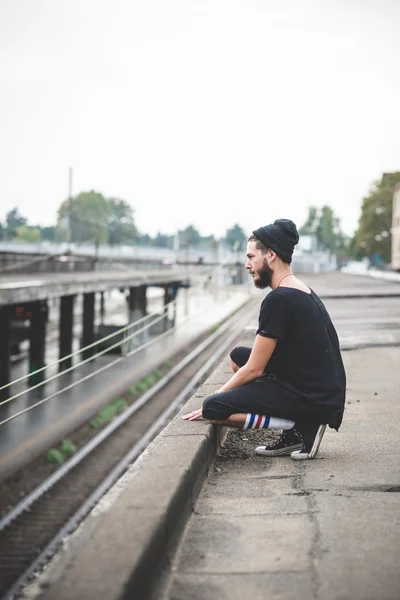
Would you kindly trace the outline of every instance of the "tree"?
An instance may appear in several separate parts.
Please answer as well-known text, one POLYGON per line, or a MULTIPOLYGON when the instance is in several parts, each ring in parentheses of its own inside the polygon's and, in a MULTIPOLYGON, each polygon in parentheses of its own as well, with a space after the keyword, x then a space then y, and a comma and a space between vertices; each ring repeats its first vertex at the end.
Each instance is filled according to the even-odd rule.
POLYGON ((212 234, 208 236, 202 236, 200 242, 200 247, 205 248, 210 248, 214 247, 216 240, 215 241, 215 236, 212 234))
POLYGON ((333 211, 329 206, 325 205, 320 210, 314 206, 310 206, 308 210, 308 216, 304 224, 299 228, 299 235, 314 235, 317 241, 318 249, 327 250, 332 254, 338 255, 343 255, 346 247, 346 240, 341 230, 340 223, 340 219, 336 217, 333 211))
POLYGON ((380 260, 387 263, 391 261, 391 239, 393 192, 394 185, 400 181, 400 172, 383 173, 380 180, 373 183, 367 196, 363 198, 358 228, 355 238, 355 252, 357 256, 366 256, 373 260, 379 261, 380 260))
POLYGON ((138 233, 136 238, 136 242, 138 245, 147 246, 151 246, 153 241, 150 235, 148 234, 142 233, 138 233))
POLYGON ((152 241, 152 246, 170 248, 174 247, 173 246, 173 235, 169 235, 158 232, 154 239, 152 241))
POLYGON ((52 242, 56 242, 57 238, 57 230, 55 226, 45 226, 43 227, 39 226, 42 240, 44 240, 52 242))
POLYGON ((198 246, 201 240, 201 236, 197 229, 193 225, 189 225, 183 230, 179 230, 179 239, 180 247, 194 246, 198 246))
POLYGON ((71 200, 65 200, 59 208, 58 213, 57 227, 60 239, 69 240, 69 226, 71 229, 71 241, 77 243, 93 243, 96 245, 108 242, 108 223, 110 215, 110 205, 101 193, 93 191, 83 192, 71 200))
POLYGON ((21 215, 20 215, 19 211, 16 206, 15 208, 8 212, 6 216, 6 238, 10 239, 14 238, 17 232, 17 228, 23 226, 27 225, 27 219, 21 215))
POLYGON ((228 246, 237 250, 243 250, 247 240, 246 236, 243 230, 238 223, 233 226, 233 227, 227 230, 225 236, 224 240, 228 246))
POLYGON ((39 227, 30 227, 25 225, 21 225, 23 226, 17 227, 16 234, 13 239, 13 241, 17 242, 36 243, 41 242, 41 233, 39 227))
POLYGON ((341 234, 340 229, 339 219, 334 216, 334 212, 330 207, 326 205, 322 207, 318 222, 316 229, 316 235, 319 246, 329 251, 335 255, 340 235, 341 234))
POLYGON ((314 235, 318 226, 319 219, 318 214, 318 209, 314 206, 310 206, 308 209, 308 216, 305 223, 300 227, 299 231, 299 235, 314 235))
POLYGON ((138 233, 134 221, 134 210, 126 201, 116 198, 111 198, 107 200, 109 205, 108 230, 108 241, 110 245, 132 244, 136 240, 138 233))

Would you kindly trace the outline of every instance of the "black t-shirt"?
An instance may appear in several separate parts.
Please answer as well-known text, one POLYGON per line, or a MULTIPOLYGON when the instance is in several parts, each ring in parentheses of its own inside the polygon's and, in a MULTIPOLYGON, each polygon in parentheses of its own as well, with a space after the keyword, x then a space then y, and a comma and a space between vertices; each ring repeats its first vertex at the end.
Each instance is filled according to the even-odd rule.
POLYGON ((338 337, 327 310, 318 296, 313 291, 309 294, 293 288, 278 287, 266 296, 260 308, 258 334, 264 337, 276 338, 278 343, 266 367, 266 372, 274 374, 280 384, 284 387, 285 391, 295 395, 297 399, 304 402, 305 407, 312 404, 325 409, 330 414, 334 415, 332 427, 339 427, 343 414, 345 398, 346 378, 340 351, 338 337))

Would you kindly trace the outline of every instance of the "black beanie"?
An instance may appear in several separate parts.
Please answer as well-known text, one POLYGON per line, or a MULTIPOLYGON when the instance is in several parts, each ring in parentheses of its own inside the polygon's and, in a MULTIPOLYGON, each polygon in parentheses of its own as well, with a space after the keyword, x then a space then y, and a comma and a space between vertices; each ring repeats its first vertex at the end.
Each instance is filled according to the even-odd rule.
POLYGON ((292 259, 292 255, 294 250, 294 246, 298 243, 299 237, 296 226, 293 221, 286 219, 276 219, 274 223, 259 228, 253 231, 253 234, 268 248, 274 251, 283 260, 290 264, 292 259))

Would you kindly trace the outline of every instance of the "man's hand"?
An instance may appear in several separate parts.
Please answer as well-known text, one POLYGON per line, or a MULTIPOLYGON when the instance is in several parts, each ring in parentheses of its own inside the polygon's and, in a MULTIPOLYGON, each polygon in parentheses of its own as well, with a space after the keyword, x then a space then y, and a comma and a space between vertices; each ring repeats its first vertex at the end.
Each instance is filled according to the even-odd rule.
POLYGON ((187 420, 193 421, 198 419, 201 418, 202 418, 202 409, 198 409, 194 411, 181 416, 182 419, 187 420))

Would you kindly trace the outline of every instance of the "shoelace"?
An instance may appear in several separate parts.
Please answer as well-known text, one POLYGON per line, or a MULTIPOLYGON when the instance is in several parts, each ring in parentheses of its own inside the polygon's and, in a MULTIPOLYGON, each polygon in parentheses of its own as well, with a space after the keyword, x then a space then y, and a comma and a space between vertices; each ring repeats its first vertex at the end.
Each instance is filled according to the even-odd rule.
POLYGON ((271 447, 275 447, 287 439, 287 434, 285 430, 280 436, 280 437, 275 440, 270 446, 271 447))

